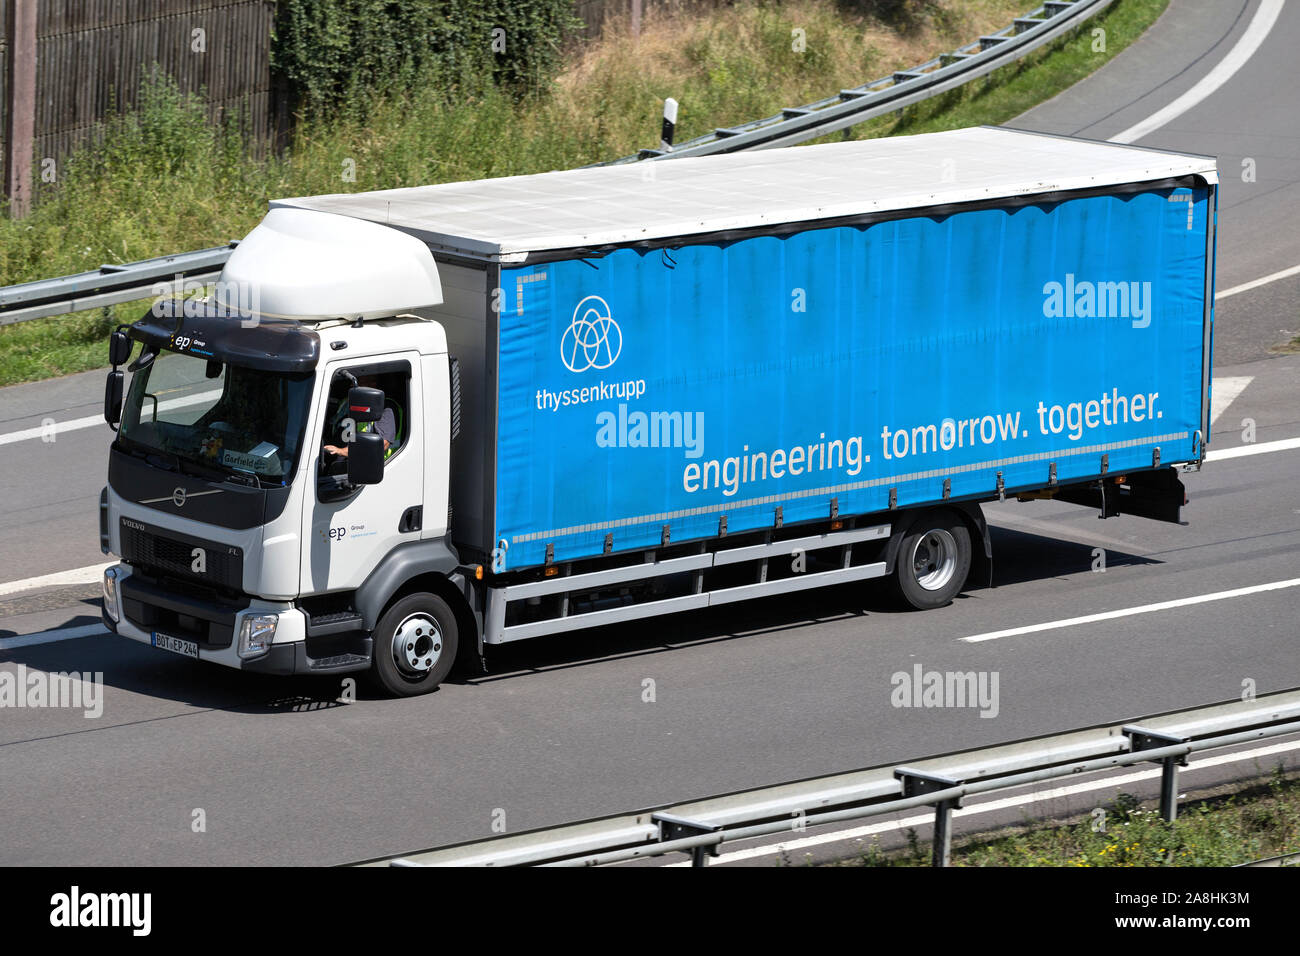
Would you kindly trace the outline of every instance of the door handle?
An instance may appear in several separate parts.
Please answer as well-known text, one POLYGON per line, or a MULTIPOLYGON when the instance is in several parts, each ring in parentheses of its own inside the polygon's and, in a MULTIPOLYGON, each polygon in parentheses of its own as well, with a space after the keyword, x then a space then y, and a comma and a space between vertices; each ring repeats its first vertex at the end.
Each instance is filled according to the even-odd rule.
POLYGON ((399 533, 408 533, 420 531, 422 527, 422 506, 412 506, 405 510, 399 522, 398 529, 399 533))

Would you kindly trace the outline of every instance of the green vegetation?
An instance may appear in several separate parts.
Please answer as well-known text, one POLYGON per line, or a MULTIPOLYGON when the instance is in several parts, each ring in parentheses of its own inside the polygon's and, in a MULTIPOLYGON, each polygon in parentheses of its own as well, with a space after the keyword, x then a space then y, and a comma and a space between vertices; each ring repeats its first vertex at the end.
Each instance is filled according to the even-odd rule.
MULTIPOLYGON (((951 864, 955 866, 1049 866, 1094 867, 1178 866, 1223 867, 1300 851, 1300 778, 1285 774, 1280 765, 1265 782, 1228 795, 1183 803, 1173 825, 1165 823, 1154 808, 1144 807, 1130 795, 1121 793, 1103 815, 1089 815, 1076 822, 1053 827, 1027 827, 1021 832, 954 843, 951 864)), ((885 853, 874 843, 858 858, 835 865, 896 866, 931 866, 929 844, 918 840, 912 830, 906 850, 885 853)))
POLYGON ((0 327, 0 385, 39 380, 57 375, 104 367, 108 365, 108 335, 117 324, 136 320, 143 315, 146 305, 133 303, 110 310, 98 310, 0 327))
POLYGON ((572 0, 278 0, 272 56, 273 69, 295 92, 302 108, 315 115, 347 108, 362 111, 377 91, 429 88, 474 93, 493 85, 519 93, 539 89, 551 80, 560 65, 562 44, 582 23, 573 14, 572 0))
MULTIPOLYGON (((640 38, 615 29, 597 42, 572 47, 554 81, 531 82, 550 68, 549 52, 523 52, 486 82, 422 83, 410 79, 427 71, 444 77, 472 75, 465 62, 411 56, 383 72, 395 34, 363 30, 364 13, 380 6, 415 10, 420 4, 336 0, 355 14, 329 23, 330 43, 311 53, 306 32, 319 0, 293 0, 284 6, 276 50, 282 65, 323 109, 306 109, 283 156, 262 156, 248 139, 242 116, 211 124, 201 98, 183 95, 165 79, 150 83, 136 110, 109 118, 96 144, 63 162, 55 182, 39 184, 33 214, 22 222, 0 217, 0 286, 215 245, 248 233, 274 197, 379 189, 570 168, 627 154, 656 141, 662 100, 671 95, 681 103, 678 141, 824 97, 829 92, 908 67, 1002 27, 1035 5, 1031 0, 805 0, 739 3, 646 22, 640 38)), ((1077 35, 964 89, 853 131, 854 135, 882 135, 1003 121, 1064 88, 1114 55, 1156 18, 1168 0, 1120 0, 1077 35), (1091 29, 1107 30, 1107 50, 1093 54, 1091 29)), ((107 319, 99 312, 0 326, 0 386, 103 366, 106 330, 113 321, 134 321, 145 308, 139 303, 116 307, 107 319)), ((556 15, 533 30, 549 51, 562 26, 556 15)), ((537 16, 562 8, 557 0, 543 0, 537 16)))

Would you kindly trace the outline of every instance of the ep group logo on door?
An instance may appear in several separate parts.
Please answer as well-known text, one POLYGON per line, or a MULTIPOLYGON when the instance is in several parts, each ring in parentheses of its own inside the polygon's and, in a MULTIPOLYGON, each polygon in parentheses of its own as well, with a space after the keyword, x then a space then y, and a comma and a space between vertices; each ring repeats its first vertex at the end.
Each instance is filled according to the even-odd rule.
POLYGON ((575 309, 571 323, 561 339, 561 358, 568 371, 578 373, 593 369, 601 370, 610 368, 620 355, 622 344, 622 331, 612 317, 610 308, 603 298, 593 295, 581 300, 575 309))

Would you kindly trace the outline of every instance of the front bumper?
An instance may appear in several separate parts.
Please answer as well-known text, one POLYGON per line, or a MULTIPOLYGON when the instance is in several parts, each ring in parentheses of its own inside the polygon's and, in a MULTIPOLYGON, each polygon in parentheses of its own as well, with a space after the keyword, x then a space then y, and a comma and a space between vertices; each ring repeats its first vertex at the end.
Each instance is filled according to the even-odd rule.
POLYGON ((315 658, 310 656, 306 633, 306 614, 290 604, 253 599, 233 604, 220 604, 164 590, 150 582, 131 582, 132 572, 130 565, 116 565, 120 621, 113 621, 106 609, 101 609, 102 622, 110 632, 153 647, 155 631, 196 643, 200 660, 250 672, 284 675, 303 674, 344 673, 368 669, 370 662, 370 639, 364 639, 364 653, 315 658), (267 614, 279 615, 272 646, 260 656, 244 658, 238 654, 238 637, 244 618, 267 614))

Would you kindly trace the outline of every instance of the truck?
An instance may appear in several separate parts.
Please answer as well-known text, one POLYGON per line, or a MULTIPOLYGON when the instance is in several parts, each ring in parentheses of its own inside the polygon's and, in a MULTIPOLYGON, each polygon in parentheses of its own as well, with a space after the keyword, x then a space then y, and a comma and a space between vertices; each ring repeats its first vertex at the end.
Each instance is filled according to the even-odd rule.
POLYGON ((1179 473, 1200 468, 1209 437, 1217 178, 1214 158, 994 127, 646 162, 408 188, 278 200, 233 252, 212 289, 188 298, 160 296, 141 320, 112 332, 104 415, 115 432, 100 509, 101 548, 121 559, 103 573, 103 622, 113 633, 201 661, 270 674, 369 674, 386 694, 405 696, 433 691, 457 664, 483 665, 494 646, 825 586, 889 587, 906 608, 944 607, 971 582, 991 582, 992 552, 983 503, 1051 498, 1119 515, 1178 522, 1187 497, 1179 473))

